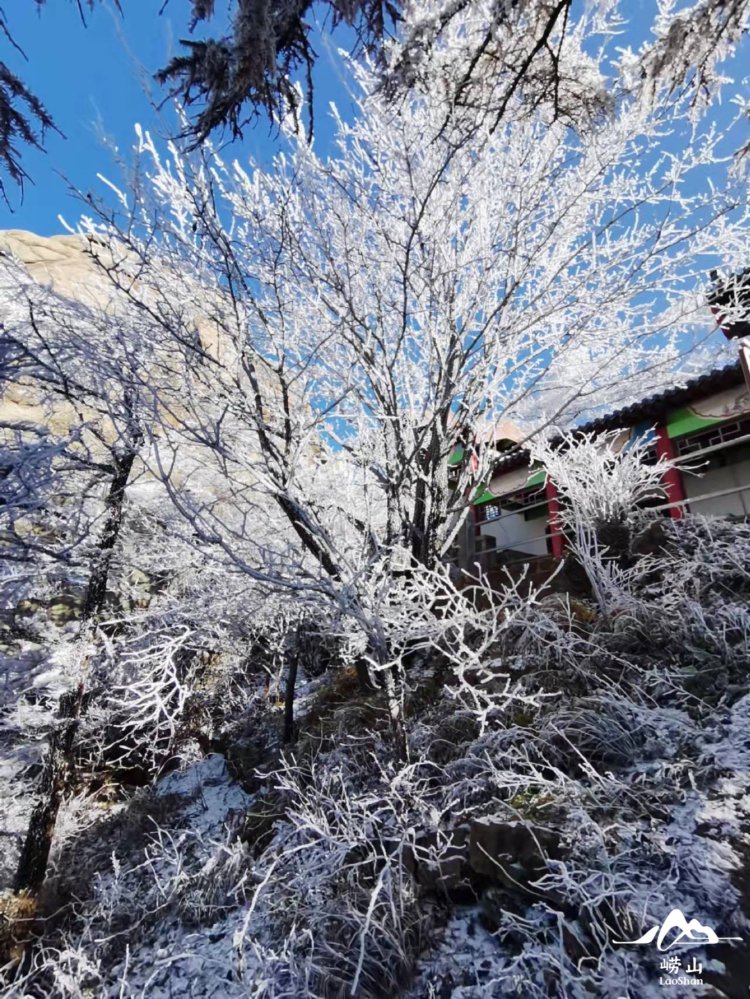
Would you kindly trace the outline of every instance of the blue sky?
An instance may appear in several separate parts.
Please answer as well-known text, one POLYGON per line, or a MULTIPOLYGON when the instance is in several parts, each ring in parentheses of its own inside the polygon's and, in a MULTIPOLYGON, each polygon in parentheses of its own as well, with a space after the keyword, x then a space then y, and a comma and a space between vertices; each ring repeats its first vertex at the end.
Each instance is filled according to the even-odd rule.
MULTIPOLYGON (((126 154, 133 142, 135 121, 160 134, 172 134, 175 127, 167 109, 160 116, 152 106, 146 91, 150 87, 155 103, 164 95, 150 78, 179 48, 179 38, 186 33, 187 4, 182 0, 168 5, 163 15, 157 15, 164 0, 144 0, 123 3, 124 17, 114 12, 108 3, 97 4, 83 25, 71 0, 49 0, 40 14, 32 0, 12 0, 4 5, 10 26, 28 61, 4 45, 3 58, 45 104, 66 138, 50 132, 45 143, 46 153, 24 149, 23 162, 34 183, 27 183, 22 200, 8 184, 12 211, 0 202, 0 228, 23 228, 46 236, 62 231, 58 214, 73 222, 80 213, 79 205, 69 193, 71 184, 83 191, 98 189, 97 172, 118 179, 111 153, 102 142, 102 131, 126 154)), ((330 99, 342 100, 343 90, 335 59, 322 40, 317 46, 322 58, 316 68, 316 130, 321 147, 328 143, 326 109, 330 99)), ((241 158, 250 154, 267 161, 277 144, 267 122, 261 119, 232 153, 241 158)), ((333 43, 346 46, 347 38, 339 30, 333 43)))
MULTIPOLYGON (((101 137, 105 132, 126 156, 133 142, 135 121, 164 136, 177 130, 168 108, 160 116, 152 105, 164 96, 151 77, 179 49, 179 39, 186 32, 187 0, 173 0, 159 16, 164 0, 124 0, 122 17, 112 9, 111 0, 95 4, 84 27, 72 0, 48 0, 40 13, 32 0, 5 0, 5 11, 16 39, 28 55, 28 62, 0 39, 8 64, 45 103, 66 138, 51 132, 47 137, 45 153, 24 149, 23 162, 34 182, 27 184, 22 201, 9 184, 12 211, 0 202, 0 228, 25 228, 47 236, 62 230, 58 214, 73 223, 80 214, 80 204, 69 194, 71 185, 84 192, 100 188, 97 172, 118 179, 118 171, 101 137)), ((340 28, 331 42, 327 32, 314 43, 321 56, 315 69, 317 149, 324 154, 330 144, 331 127, 326 114, 329 101, 335 98, 346 118, 346 95, 340 64, 332 51, 334 44, 346 47, 350 39, 340 28)), ((242 160, 252 155, 266 162, 278 144, 266 120, 261 119, 231 152, 242 160)), ((632 0, 633 22, 618 43, 638 46, 653 15, 654 0, 632 0)), ((737 77, 744 74, 749 45, 745 44, 729 68, 737 77)), ((732 110, 725 105, 714 110, 717 123, 727 119, 732 110)))

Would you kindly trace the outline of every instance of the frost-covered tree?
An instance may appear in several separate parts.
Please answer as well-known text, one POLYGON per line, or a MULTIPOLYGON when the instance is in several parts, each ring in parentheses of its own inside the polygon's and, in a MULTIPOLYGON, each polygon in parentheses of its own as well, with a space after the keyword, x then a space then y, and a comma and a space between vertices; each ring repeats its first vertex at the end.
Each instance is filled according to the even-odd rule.
MULTIPOLYGON (((716 92, 719 62, 733 52, 747 29, 750 10, 747 0, 699 0, 681 9, 670 0, 657 0, 651 23, 643 23, 644 39, 638 53, 627 52, 617 84, 603 80, 583 43, 582 18, 571 0, 326 0, 315 6, 311 0, 243 0, 235 5, 214 0, 172 0, 168 13, 188 14, 188 29, 205 28, 209 35, 181 39, 183 50, 155 75, 164 86, 195 112, 184 131, 184 137, 199 145, 215 130, 228 130, 234 138, 261 112, 277 122, 302 110, 298 77, 304 78, 309 119, 312 127, 314 70, 318 55, 312 35, 317 20, 322 31, 346 24, 356 52, 367 52, 379 67, 381 85, 392 98, 437 87, 446 95, 448 116, 465 107, 474 115, 479 107, 496 126, 519 99, 531 110, 543 107, 554 117, 579 126, 611 107, 621 94, 687 87, 698 101, 716 92), (221 34, 211 34, 214 22, 229 21, 221 34)), ((56 126, 41 100, 4 63, 0 61, 0 161, 11 180, 21 185, 26 176, 19 146, 41 144, 45 131, 56 126)), ((626 22, 617 3, 591 5, 603 35, 616 35, 626 22)), ((18 48, 10 23, 0 7, 0 38, 18 48)), ((144 17, 141 9, 115 0, 122 15, 144 17)), ((75 0, 80 17, 95 6, 95 0, 75 0)), ((47 0, 35 0, 40 9, 47 0)))
MULTIPOLYGON (((285 729, 261 762, 252 750, 237 768, 256 796, 233 787, 218 755, 201 761, 102 821, 79 798, 63 803, 63 831, 52 867, 70 902, 15 974, 18 994, 143 994, 158 988, 235 996, 438 995, 459 989, 474 997, 522 991, 532 999, 574 999, 620 991, 655 996, 659 955, 612 945, 662 921, 675 906, 729 935, 743 933, 741 869, 747 832, 748 527, 693 518, 640 525, 631 507, 657 493, 661 467, 644 465, 642 446, 613 454, 602 439, 568 437, 563 448, 537 450, 570 501, 566 515, 596 600, 537 589, 526 576, 492 591, 483 579, 457 581, 445 563, 470 499, 496 462, 488 431, 500 417, 522 419, 531 437, 572 420, 590 400, 627 381, 635 395, 680 355, 683 323, 705 316, 710 266, 734 275, 746 266, 748 203, 738 176, 720 174, 724 139, 693 92, 666 85, 620 87, 634 59, 587 64, 615 99, 563 110, 542 91, 512 92, 498 120, 499 90, 463 45, 481 37, 468 2, 427 52, 426 74, 449 85, 413 88, 396 111, 377 71, 356 70, 357 112, 352 122, 337 116, 338 155, 325 160, 290 128, 273 170, 224 163, 208 146, 189 157, 138 132, 138 173, 84 221, 133 330, 133 354, 67 339, 66 367, 82 385, 109 372, 114 406, 134 370, 144 438, 140 456, 152 475, 127 487, 151 491, 139 514, 122 522, 116 545, 126 565, 141 548, 174 579, 153 605, 102 623, 92 669, 92 703, 79 719, 83 757, 161 775, 195 734, 200 749, 237 750, 231 738, 213 741, 213 716, 247 709, 244 737, 256 738, 282 711, 274 692, 286 687, 285 729), (269 697, 235 681, 248 630, 257 641, 246 659, 269 666, 269 697), (310 685, 307 659, 326 639, 335 651, 331 673, 310 685), (357 689, 356 675, 385 687, 387 713, 378 694, 357 689), (477 70, 460 105, 450 83, 477 70), (145 801, 150 835, 130 836, 145 801), (115 857, 105 827, 123 832, 115 857)), ((616 23, 614 5, 569 26, 587 42, 616 23)))
MULTIPOLYGON (((107 267, 137 279, 121 248, 85 240, 75 247, 75 282, 46 287, 7 249, 0 259, 0 298, 3 304, 2 368, 4 470, 0 524, 4 566, 2 610, 18 620, 22 603, 42 608, 66 599, 75 619, 61 631, 41 611, 29 628, 15 627, 16 644, 31 639, 42 657, 44 702, 49 708, 44 724, 49 738, 15 880, 15 890, 35 893, 44 879, 59 808, 76 789, 81 769, 97 772, 109 766, 155 774, 195 738, 210 738, 212 696, 241 687, 244 672, 252 686, 263 665, 243 668, 255 632, 271 631, 273 596, 254 588, 223 559, 207 557, 161 483, 153 443, 160 432, 168 437, 170 412, 177 412, 181 369, 172 363, 173 344, 155 335, 144 301, 140 310, 106 278, 107 267), (213 677, 207 694, 199 692, 207 674, 213 677)), ((219 481, 219 494, 202 472, 185 439, 170 470, 170 488, 204 489, 230 512, 235 501, 231 482, 219 481)), ((13 691, 22 703, 34 678, 30 668, 13 691)), ((186 319, 193 345, 200 343, 199 316, 186 319)), ((250 532, 263 533, 260 516, 250 532)))
POLYGON ((588 432, 577 436, 571 433, 554 442, 536 440, 532 447, 532 455, 541 463, 563 498, 559 527, 568 538, 575 556, 586 572, 601 611, 606 612, 611 602, 626 587, 634 529, 642 525, 643 508, 667 500, 662 480, 671 462, 663 457, 653 460, 649 453, 650 440, 630 440, 628 431, 615 430, 598 434, 588 432))
MULTIPOLYGON (((7 477, 16 492, 6 497, 2 513, 10 554, 21 558, 24 551, 73 565, 72 574, 89 564, 83 612, 86 619, 93 619, 102 609, 110 560, 122 519, 125 488, 140 471, 135 462, 144 443, 143 423, 145 414, 142 385, 144 373, 153 368, 154 344, 139 338, 138 323, 118 313, 104 284, 102 301, 79 301, 38 283, 10 253, 3 254, 0 281, 4 320, 0 341, 3 357, 3 392, 6 399, 20 400, 19 421, 7 427, 5 445, 12 466, 7 477), (44 468, 48 481, 34 486, 26 482, 30 456, 49 455, 44 468), (37 506, 36 525, 29 514, 37 506)), ((32 558, 27 560, 31 581, 45 566, 32 558)))
MULTIPOLYGON (((31 816, 16 879, 16 888, 37 890, 44 877, 57 811, 71 781, 73 741, 81 714, 90 698, 90 679, 101 642, 100 625, 116 567, 121 570, 119 539, 126 516, 126 491, 141 476, 145 410, 142 387, 145 371, 153 381, 156 360, 155 343, 140 337, 138 320, 118 309, 109 288, 102 284, 103 298, 94 301, 76 300, 36 282, 10 253, 3 254, 0 288, 3 302, 3 391, 33 404, 21 409, 36 421, 7 430, 5 443, 9 466, 5 481, 12 484, 1 511, 4 549, 18 570, 6 582, 4 596, 12 613, 24 592, 41 602, 55 592, 74 599, 79 617, 77 636, 60 658, 62 693, 43 768, 39 801, 31 816), (36 480, 29 481, 29 469, 36 470, 36 480)), ((53 644, 52 657, 61 653, 53 644)))
POLYGON ((405 4, 404 24, 385 75, 386 86, 396 93, 413 88, 425 90, 437 86, 446 89, 453 114, 465 108, 473 115, 480 109, 496 128, 510 109, 520 101, 531 111, 537 109, 580 128, 612 107, 620 98, 637 93, 686 88, 698 101, 714 95, 722 77, 716 66, 733 52, 749 26, 750 10, 744 0, 699 0, 680 9, 670 0, 659 0, 638 16, 643 39, 638 50, 621 52, 618 74, 602 73, 602 51, 592 58, 591 37, 600 32, 602 39, 632 27, 632 11, 619 3, 592 4, 583 16, 570 0, 481 0, 425 2, 405 4))
MULTIPOLYGON (((195 490, 173 489, 173 497, 205 542, 219 546, 254 578, 327 599, 361 628, 369 657, 380 666, 391 661, 382 620, 390 582, 397 566, 432 569, 446 557, 466 514, 466 499, 492 468, 494 451, 475 443, 499 417, 524 416, 534 430, 563 414, 594 386, 612 385, 674 360, 683 323, 705 314, 706 259, 736 270, 744 259, 748 218, 745 188, 731 177, 721 191, 705 177, 720 161, 723 136, 687 91, 661 87, 621 94, 607 111, 579 128, 541 104, 533 114, 520 94, 510 100, 499 127, 479 100, 451 117, 451 88, 415 89, 396 110, 378 87, 378 74, 355 69, 357 112, 352 122, 335 115, 338 155, 324 160, 292 128, 272 170, 225 163, 207 147, 190 158, 173 146, 162 155, 149 135, 138 133, 138 182, 119 194, 117 207, 81 224, 102 239, 118 241, 137 262, 138 283, 119 278, 120 286, 174 345, 182 389, 160 443, 162 469, 169 469, 167 440, 187 438, 201 451, 203 474, 231 484, 232 505, 195 490), (579 382, 544 412, 533 410, 571 353, 579 365, 579 382), (217 350, 209 351, 191 335, 184 317, 200 305, 217 330, 217 350), (246 530, 261 505, 279 529, 261 545, 246 530), (449 478, 448 458, 462 446, 465 460, 449 478), (293 536, 305 555, 285 547, 293 536)), ((607 31, 617 10, 584 13, 574 29, 582 39, 607 31)), ((477 29, 472 8, 456 22, 458 38, 472 38, 477 29)), ((433 71, 451 75, 448 44, 435 50, 433 71)), ((601 80, 620 78, 602 54, 590 67, 601 80)))

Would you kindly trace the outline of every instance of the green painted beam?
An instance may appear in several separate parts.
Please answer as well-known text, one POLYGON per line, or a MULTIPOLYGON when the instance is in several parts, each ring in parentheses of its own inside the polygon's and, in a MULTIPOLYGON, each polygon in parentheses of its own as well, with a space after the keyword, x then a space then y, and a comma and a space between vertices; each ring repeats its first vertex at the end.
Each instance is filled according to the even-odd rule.
POLYGON ((703 417, 698 415, 688 406, 669 412, 666 422, 667 433, 669 438, 674 438, 690 433, 724 422, 723 418, 703 417))
POLYGON ((538 485, 544 484, 546 477, 546 471, 544 468, 540 468, 533 472, 526 483, 526 488, 538 485))
POLYGON ((489 491, 485 485, 478 486, 478 489, 473 500, 474 506, 496 500, 496 497, 489 491))
MULTIPOLYGON (((473 503, 477 505, 493 501, 502 502, 502 497, 499 497, 489 491, 488 486, 484 484, 478 487, 473 503)), ((542 467, 537 469, 531 474, 522 488, 526 488, 544 484, 546 477, 546 469, 542 467)))

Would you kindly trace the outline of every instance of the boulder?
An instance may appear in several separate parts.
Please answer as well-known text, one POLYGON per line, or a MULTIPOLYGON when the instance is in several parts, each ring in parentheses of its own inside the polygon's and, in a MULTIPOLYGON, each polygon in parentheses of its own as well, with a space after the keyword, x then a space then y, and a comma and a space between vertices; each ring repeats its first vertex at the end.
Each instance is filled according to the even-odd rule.
POLYGON ((517 889, 529 881, 537 879, 545 870, 548 857, 560 857, 560 843, 558 835, 550 829, 515 820, 508 820, 493 815, 473 820, 470 828, 468 862, 472 871, 495 882, 517 889))
POLYGON ((418 848, 419 859, 413 862, 413 873, 418 883, 428 890, 452 896, 468 887, 471 873, 468 864, 468 848, 470 829, 468 823, 455 828, 448 833, 448 844, 443 837, 439 842, 434 834, 420 841, 418 848))

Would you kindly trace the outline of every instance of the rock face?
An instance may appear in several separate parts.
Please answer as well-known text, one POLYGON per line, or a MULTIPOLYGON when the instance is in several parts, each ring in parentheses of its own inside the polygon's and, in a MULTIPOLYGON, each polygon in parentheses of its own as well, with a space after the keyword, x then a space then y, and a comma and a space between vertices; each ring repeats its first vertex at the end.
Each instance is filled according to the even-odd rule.
MULTIPOLYGON (((118 292, 105 270, 116 263, 119 274, 128 274, 137 295, 152 304, 156 312, 160 312, 153 290, 145 288, 138 280, 138 263, 133 255, 124 252, 115 256, 108 246, 93 236, 61 235, 46 237, 22 230, 0 230, 0 298, 17 295, 16 276, 3 279, 3 265, 12 262, 20 265, 41 289, 47 289, 55 295, 94 310, 103 316, 122 316, 123 309, 132 307, 125 296, 118 292)), ((222 330, 220 321, 211 319, 211 315, 220 316, 226 302, 218 287, 205 287, 197 282, 180 285, 189 289, 189 301, 180 299, 181 322, 186 323, 203 350, 229 369, 236 360, 236 347, 222 330)), ((35 385, 20 381, 3 386, 0 395, 0 423, 14 425, 25 422, 64 432, 77 417, 71 408, 56 400, 52 406, 35 385)), ((271 369, 258 361, 257 375, 269 398, 280 397, 271 369)), ((170 368, 175 345, 167 336, 161 349, 166 368, 170 368)), ((168 392, 176 386, 167 380, 161 387, 168 392)), ((170 404, 179 407, 179 388, 170 404)), ((169 416, 163 412, 162 417, 169 424, 169 416)))
MULTIPOLYGON (((23 230, 0 230, 0 266, 9 259, 19 262, 37 283, 71 299, 106 309, 107 290, 92 258, 86 252, 86 241, 77 236, 42 237, 23 230)), ((16 383, 4 386, 0 400, 0 422, 13 425, 21 423, 44 424, 55 430, 63 430, 73 416, 60 404, 51 411, 35 386, 16 383)))
MULTIPOLYGON (((104 246, 92 237, 73 235, 40 236, 24 230, 0 230, 0 295, 15 297, 17 276, 10 270, 5 273, 5 265, 12 263, 21 266, 40 289, 47 289, 61 299, 93 309, 104 316, 118 312, 114 286, 101 267, 110 263, 112 256, 104 246)), ((36 385, 24 379, 3 386, 0 396, 0 423, 13 426, 22 425, 46 426, 54 433, 64 433, 81 418, 70 404, 44 394, 36 385)))
POLYGON ((0 230, 0 256, 12 256, 23 265, 36 282, 74 300, 105 309, 111 296, 107 280, 95 262, 89 249, 91 240, 75 235, 61 235, 45 237, 23 230, 0 230))

